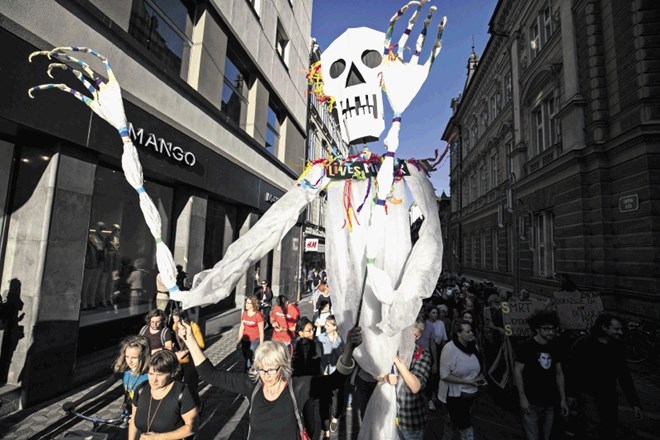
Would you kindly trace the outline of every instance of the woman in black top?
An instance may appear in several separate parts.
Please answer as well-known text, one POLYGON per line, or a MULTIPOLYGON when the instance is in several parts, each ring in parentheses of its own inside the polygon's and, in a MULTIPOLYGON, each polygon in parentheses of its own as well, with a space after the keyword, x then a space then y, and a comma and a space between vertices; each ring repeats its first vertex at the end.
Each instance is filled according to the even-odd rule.
POLYGON ((296 338, 293 345, 292 362, 293 376, 299 376, 318 375, 322 374, 322 368, 321 363, 323 350, 321 344, 315 337, 313 324, 307 317, 303 317, 296 323, 296 338))
POLYGON ((133 400, 132 416, 129 425, 128 440, 144 440, 152 438, 161 438, 153 434, 167 434, 166 438, 181 439, 194 435, 198 427, 198 412, 193 399, 186 385, 174 379, 180 368, 176 355, 167 349, 154 353, 149 360, 148 382, 143 383, 135 394, 133 400))
POLYGON ((256 349, 253 368, 248 373, 223 371, 215 369, 199 348, 193 336, 189 325, 183 322, 177 334, 185 340, 193 360, 203 380, 213 385, 249 397, 251 405, 248 440, 293 440, 299 438, 299 415, 306 401, 312 398, 328 397, 331 391, 343 385, 355 364, 352 358, 353 351, 362 341, 361 329, 357 326, 349 332, 345 349, 337 364, 337 370, 332 375, 320 376, 303 376, 292 379, 291 357, 287 346, 281 342, 266 341, 256 349))

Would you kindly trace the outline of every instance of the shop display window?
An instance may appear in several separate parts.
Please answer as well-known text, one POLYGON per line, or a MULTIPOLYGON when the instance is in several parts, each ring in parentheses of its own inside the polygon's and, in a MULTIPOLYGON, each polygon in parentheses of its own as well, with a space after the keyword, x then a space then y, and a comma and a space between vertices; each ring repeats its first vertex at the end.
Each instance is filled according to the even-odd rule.
MULTIPOLYGON (((99 166, 96 173, 84 265, 84 274, 81 292, 81 327, 138 315, 145 315, 155 305, 157 265, 155 241, 140 211, 138 195, 126 181, 122 172, 99 166)), ((170 217, 172 209, 173 189, 145 180, 144 187, 161 215, 163 241, 169 245, 170 217)))
POLYGON ((0 140, 0 263, 2 262, 2 257, 4 246, 5 232, 5 228, 7 216, 7 205, 10 181, 13 162, 14 145, 0 140))

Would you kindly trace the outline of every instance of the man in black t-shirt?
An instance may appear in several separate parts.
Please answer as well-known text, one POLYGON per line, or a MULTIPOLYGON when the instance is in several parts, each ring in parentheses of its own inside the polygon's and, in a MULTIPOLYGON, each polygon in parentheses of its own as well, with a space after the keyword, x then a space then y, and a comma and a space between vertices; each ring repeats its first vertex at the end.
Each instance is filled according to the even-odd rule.
POLYGON ((563 417, 568 414, 568 408, 566 400, 563 371, 561 365, 561 354, 553 342, 559 322, 556 312, 542 310, 533 314, 527 321, 535 335, 519 344, 516 358, 514 375, 519 397, 524 429, 527 440, 549 440, 554 418, 554 409, 558 399, 563 417))

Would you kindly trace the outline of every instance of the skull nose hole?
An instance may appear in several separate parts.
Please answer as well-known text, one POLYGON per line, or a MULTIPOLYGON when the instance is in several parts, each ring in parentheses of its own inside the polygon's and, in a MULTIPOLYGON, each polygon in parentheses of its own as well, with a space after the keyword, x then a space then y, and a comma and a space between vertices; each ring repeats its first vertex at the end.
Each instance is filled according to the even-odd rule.
POLYGON ((366 83, 366 82, 353 62, 351 66, 347 76, 346 85, 345 87, 349 87, 366 83))

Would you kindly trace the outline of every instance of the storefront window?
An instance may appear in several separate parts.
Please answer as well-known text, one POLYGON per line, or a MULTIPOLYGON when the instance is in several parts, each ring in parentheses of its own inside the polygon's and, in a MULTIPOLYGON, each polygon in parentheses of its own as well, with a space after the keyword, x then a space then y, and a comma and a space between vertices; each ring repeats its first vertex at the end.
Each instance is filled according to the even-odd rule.
MULTIPOLYGON (((203 268, 207 269, 211 268, 222 259, 227 249, 238 237, 240 228, 238 217, 238 209, 234 206, 212 199, 208 199, 204 240, 203 268)), ((200 312, 202 316, 212 316, 217 313, 235 307, 235 296, 232 292, 228 297, 214 305, 202 308, 200 312)), ((249 271, 248 282, 252 281, 255 275, 255 269, 253 266, 249 271)))
POLYGON ((4 246, 5 234, 5 229, 7 214, 7 204, 10 180, 13 161, 14 145, 0 140, 0 269, 2 266, 2 258, 4 246))
MULTIPOLYGON (((81 295, 81 327, 145 314, 153 307, 156 292, 155 279, 157 274, 155 242, 140 210, 138 196, 126 181, 122 172, 98 166, 96 173, 84 267, 84 274, 81 295)), ((173 189, 151 182, 145 182, 144 186, 161 215, 163 241, 168 245, 173 193, 173 189)))

